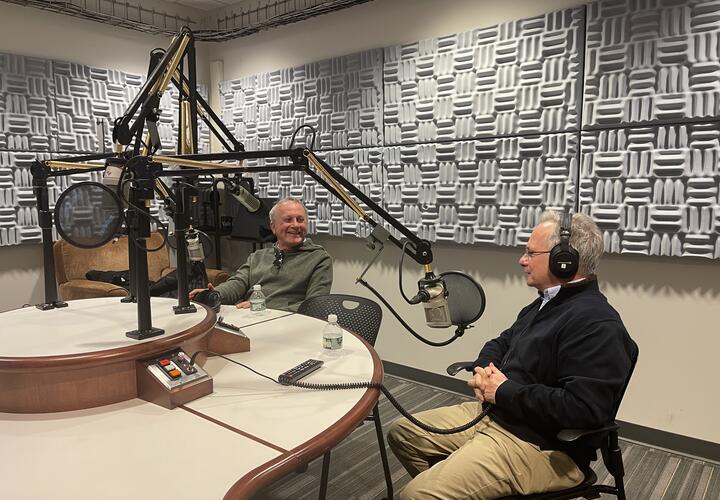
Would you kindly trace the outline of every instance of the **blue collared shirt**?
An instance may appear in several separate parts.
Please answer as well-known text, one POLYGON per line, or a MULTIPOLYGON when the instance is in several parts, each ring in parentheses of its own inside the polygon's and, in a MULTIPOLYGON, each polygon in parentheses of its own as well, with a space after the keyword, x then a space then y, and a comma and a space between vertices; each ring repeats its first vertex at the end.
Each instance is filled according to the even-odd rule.
POLYGON ((551 287, 539 293, 543 299, 539 309, 542 309, 551 299, 555 297, 560 290, 562 285, 556 285, 558 286, 551 287))

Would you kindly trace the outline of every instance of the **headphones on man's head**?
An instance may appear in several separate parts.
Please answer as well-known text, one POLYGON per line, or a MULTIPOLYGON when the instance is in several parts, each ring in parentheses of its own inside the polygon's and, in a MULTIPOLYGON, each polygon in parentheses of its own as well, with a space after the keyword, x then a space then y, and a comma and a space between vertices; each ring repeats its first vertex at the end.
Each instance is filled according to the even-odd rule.
POLYGON ((549 268, 552 274, 561 279, 566 279, 571 277, 577 272, 579 265, 579 254, 577 250, 570 245, 572 217, 569 211, 564 211, 562 217, 560 227, 560 242, 553 247, 550 251, 549 258, 549 268))

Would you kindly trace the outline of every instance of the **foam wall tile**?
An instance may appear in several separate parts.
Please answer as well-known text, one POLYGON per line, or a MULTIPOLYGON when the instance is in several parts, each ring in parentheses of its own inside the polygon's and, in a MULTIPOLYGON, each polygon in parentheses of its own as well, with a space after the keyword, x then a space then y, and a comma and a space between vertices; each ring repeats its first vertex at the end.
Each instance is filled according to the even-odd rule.
POLYGON ((582 155, 579 199, 582 211, 592 216, 604 233, 606 252, 670 256, 720 257, 720 241, 717 237, 719 217, 720 170, 720 124, 674 125, 584 132, 582 138, 582 155))
POLYGON ((610 127, 624 125, 672 123, 690 119, 710 119, 720 116, 720 21, 720 2, 704 0, 684 0, 670 2, 621 0, 600 0, 588 5, 587 52, 585 68, 584 125, 610 127))
MULTIPOLYGON (((140 90, 145 79, 144 77, 115 70, 91 67, 79 64, 59 61, 53 61, 56 95, 56 106, 58 125, 58 151, 65 153, 90 153, 110 151, 112 147, 112 130, 115 119, 123 115, 140 90)), ((177 153, 178 119, 178 91, 172 86, 161 96, 160 117, 157 126, 162 145, 161 152, 165 154, 177 153)), ((209 152, 209 131, 200 119, 198 152, 209 152)), ((207 86, 199 86, 198 91, 207 100, 207 86)))
POLYGON ((569 131, 578 129, 577 105, 584 19, 584 8, 563 10, 499 25, 386 48, 383 68, 385 145, 445 140, 469 139, 500 135, 569 131))
POLYGON ((448 143, 391 146, 383 149, 384 184, 383 199, 387 211, 420 237, 432 241, 451 241, 459 243, 492 243, 505 246, 524 245, 544 208, 571 206, 575 197, 574 183, 577 176, 577 162, 578 148, 576 134, 565 133, 536 136, 498 138, 448 143))
MULTIPOLYGON (((280 149, 289 147, 292 133, 303 124, 311 125, 318 131, 314 149, 337 149, 376 146, 382 143, 382 51, 377 49, 251 76, 223 83, 220 88, 223 95, 223 120, 249 151, 248 144, 258 145, 260 149, 269 146, 280 149)), ((297 135, 295 145, 309 145, 309 131, 303 128, 297 135)))
POLYGON ((0 53, 0 150, 23 150, 50 151, 56 149, 57 123, 55 117, 55 88, 53 80, 51 61, 43 59, 0 53))

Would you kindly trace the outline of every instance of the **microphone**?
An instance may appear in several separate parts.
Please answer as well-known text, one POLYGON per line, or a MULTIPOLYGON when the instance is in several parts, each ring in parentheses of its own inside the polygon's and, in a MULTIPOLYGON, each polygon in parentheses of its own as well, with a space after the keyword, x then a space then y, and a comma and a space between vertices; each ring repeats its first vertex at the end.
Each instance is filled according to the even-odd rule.
POLYGON ((112 157, 106 159, 105 168, 106 166, 103 176, 102 183, 116 193, 125 161, 124 159, 112 157))
POLYGON ((126 161, 123 157, 110 157, 105 160, 105 170, 103 174, 102 183, 105 186, 115 195, 119 198, 120 206, 123 210, 127 208, 126 200, 129 198, 129 185, 126 185, 121 195, 117 189, 121 179, 122 172, 126 161))
POLYGON ((447 300, 448 291, 445 283, 441 277, 437 277, 430 271, 418 283, 418 292, 414 297, 409 300, 411 304, 423 303, 427 326, 434 328, 446 328, 452 325, 449 308, 447 300))
POLYGON ((261 208, 261 201, 252 192, 252 186, 249 191, 243 184, 241 180, 232 181, 228 178, 226 185, 230 194, 251 213, 255 213, 261 208))
POLYGON ((193 229, 190 229, 186 235, 186 239, 188 255, 189 260, 193 262, 203 262, 205 258, 203 249, 202 244, 199 237, 199 233, 193 229))

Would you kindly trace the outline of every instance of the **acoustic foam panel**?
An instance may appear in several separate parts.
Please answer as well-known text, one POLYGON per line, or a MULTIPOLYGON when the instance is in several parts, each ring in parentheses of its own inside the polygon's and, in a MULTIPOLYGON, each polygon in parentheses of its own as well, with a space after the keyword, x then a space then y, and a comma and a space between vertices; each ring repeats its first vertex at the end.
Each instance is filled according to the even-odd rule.
POLYGON ((582 161, 579 197, 582 211, 591 215, 604 233, 605 252, 651 255, 720 258, 720 240, 717 235, 720 225, 719 193, 720 189, 720 123, 706 124, 674 125, 582 132, 582 161))
POLYGON ((583 117, 584 127, 612 127, 641 124, 674 123, 690 120, 716 119, 720 114, 720 2, 704 0, 603 0, 589 4, 586 49, 584 108, 583 117))
MULTIPOLYGON (((70 155, 109 151, 111 147, 111 132, 114 119, 123 114, 140 89, 145 77, 112 70, 92 67, 80 64, 0 53, 0 246, 41 241, 35 197, 32 188, 30 166, 35 159, 43 160, 70 155)), ((158 126, 164 153, 175 153, 178 131, 177 108, 177 89, 171 88, 162 97, 160 118, 158 126)), ((72 184, 85 181, 101 181, 100 173, 80 173, 48 180, 51 211, 60 194, 72 184)), ((209 132, 206 126, 199 122, 199 152, 209 152, 209 132)), ((167 218, 161 206, 157 205, 150 208, 150 213, 166 222, 167 218)), ((207 87, 199 86, 199 93, 207 98, 207 87)))
POLYGON ((481 138, 490 136, 547 133, 579 129, 577 112, 581 66, 584 8, 563 10, 483 28, 386 48, 383 66, 385 145, 481 138))
MULTIPOLYGON (((223 120, 241 141, 247 150, 263 150, 288 148, 293 131, 303 124, 311 125, 318 131, 314 149, 336 149, 378 146, 382 141, 382 51, 378 49, 277 70, 221 83, 221 89, 224 99, 223 120)), ((295 145, 305 145, 309 131, 304 129, 298 133, 295 145)))

